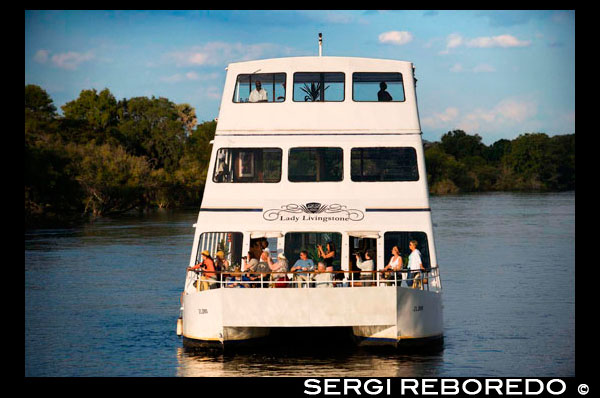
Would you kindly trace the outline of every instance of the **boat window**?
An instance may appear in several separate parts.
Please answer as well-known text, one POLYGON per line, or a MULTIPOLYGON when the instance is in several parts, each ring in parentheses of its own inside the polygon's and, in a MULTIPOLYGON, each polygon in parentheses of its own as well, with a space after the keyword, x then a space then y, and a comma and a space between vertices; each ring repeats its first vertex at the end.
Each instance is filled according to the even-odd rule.
POLYGON ((289 152, 289 160, 288 175, 289 181, 298 182, 342 181, 343 173, 343 152, 341 148, 329 147, 303 147, 299 148, 291 148, 289 152))
POLYGON ((430 258, 427 235, 425 232, 409 231, 391 231, 384 234, 384 263, 387 265, 392 256, 392 247, 397 246, 400 252, 402 259, 404 268, 408 267, 408 256, 412 253, 409 247, 409 243, 412 239, 417 241, 417 248, 421 254, 422 263, 425 269, 431 269, 430 258))
POLYGON ((341 234, 336 232, 291 232, 285 234, 284 252, 291 268, 300 257, 300 251, 305 250, 308 252, 308 258, 312 259, 315 265, 315 267, 320 260, 318 252, 317 245, 322 245, 323 249, 326 250, 326 244, 331 241, 336 248, 337 248, 333 263, 334 267, 340 265, 341 234))
POLYGON ((298 102, 337 102, 344 101, 344 82, 345 77, 344 73, 336 72, 298 72, 294 74, 293 97, 293 101, 298 102))
POLYGON ((217 151, 216 162, 213 179, 214 182, 253 183, 276 183, 280 181, 281 177, 281 168, 282 150, 279 148, 222 148, 217 151))
POLYGON ((352 148, 351 153, 351 177, 352 181, 362 182, 381 181, 418 181, 419 177, 417 165, 416 149, 412 147, 366 147, 364 148, 352 148))
POLYGON ((238 103, 276 102, 281 102, 285 101, 286 93, 286 89, 285 85, 286 77, 286 73, 262 73, 258 74, 238 74, 235 88, 233 102, 238 103))
POLYGON ((400 102, 405 101, 404 90, 402 76, 400 73, 387 73, 371 72, 365 73, 361 72, 353 73, 353 100, 361 102, 400 102))
POLYGON ((200 235, 198 249, 196 256, 196 262, 201 261, 201 252, 207 250, 214 261, 218 251, 224 251, 224 258, 229 262, 231 266, 241 266, 243 233, 239 232, 205 232, 200 235))

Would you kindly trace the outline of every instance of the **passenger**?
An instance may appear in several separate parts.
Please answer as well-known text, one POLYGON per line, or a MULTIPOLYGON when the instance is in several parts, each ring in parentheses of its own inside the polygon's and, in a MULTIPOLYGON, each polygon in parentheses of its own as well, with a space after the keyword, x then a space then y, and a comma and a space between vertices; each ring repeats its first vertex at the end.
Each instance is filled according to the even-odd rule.
MULTIPOLYGON (((355 254, 358 268, 366 272, 361 272, 360 277, 361 280, 374 280, 374 274, 370 272, 365 271, 373 271, 374 267, 374 263, 372 259, 372 253, 369 249, 365 253, 365 260, 363 261, 358 253, 355 254)), ((369 286, 372 284, 369 282, 363 282, 365 286, 369 286)))
POLYGON ((223 281, 226 275, 226 271, 229 271, 230 264, 228 260, 226 259, 225 259, 224 251, 220 250, 216 253, 215 268, 218 273, 217 277, 219 281, 223 281))
MULTIPOLYGON (((326 242, 326 252, 324 252, 321 245, 317 245, 319 256, 323 258, 326 267, 326 271, 331 273, 334 271, 341 271, 341 264, 334 264, 334 260, 336 253, 335 245, 332 241, 326 242)), ((343 273, 340 272, 333 274, 332 278, 334 281, 333 285, 334 287, 340 284, 344 277, 343 273)))
POLYGON ((272 282, 271 287, 281 288, 282 287, 288 287, 287 283, 288 279, 287 274, 289 265, 287 260, 284 254, 282 252, 277 256, 278 260, 274 264, 269 255, 267 258, 269 267, 273 274, 271 274, 271 280, 272 282))
POLYGON ((392 96, 385 90, 387 89, 387 85, 385 82, 381 82, 380 85, 380 90, 377 94, 378 98, 378 102, 379 101, 387 102, 392 101, 392 96))
POLYGON ((240 287, 244 288, 249 287, 255 287, 254 284, 248 283, 250 280, 249 275, 246 271, 255 269, 254 268, 258 264, 258 260, 256 259, 251 251, 249 251, 246 257, 242 258, 242 266, 241 273, 234 279, 236 283, 231 287, 240 287))
POLYGON ((411 251, 408 261, 408 267, 410 271, 410 274, 408 282, 408 286, 414 288, 423 288, 422 281, 421 271, 425 271, 425 267, 424 269, 421 258, 421 254, 417 247, 418 242, 415 240, 411 240, 409 243, 409 248, 411 251))
POLYGON ((285 99, 286 83, 284 82, 283 81, 282 85, 284 93, 284 95, 283 96, 279 96, 277 97, 277 101, 284 101, 285 99))
POLYGON ((299 271, 313 271, 315 266, 312 259, 308 259, 308 251, 304 250, 300 252, 300 259, 296 261, 294 265, 290 270, 292 272, 296 272, 295 278, 298 282, 297 287, 302 287, 302 285, 306 285, 306 287, 309 287, 309 282, 312 278, 311 277, 312 274, 304 273, 296 273, 299 271))
MULTIPOLYGON (((187 268, 188 271, 201 271, 200 280, 200 290, 207 290, 215 288, 217 284, 215 273, 214 274, 215 268, 214 261, 207 250, 201 251, 201 257, 202 261, 196 264, 192 267, 187 268)), ((198 281, 193 284, 196 286, 198 281)))
POLYGON ((249 98, 249 102, 267 102, 268 100, 267 94, 266 90, 262 89, 261 85, 261 81, 257 80, 255 83, 255 90, 253 90, 250 94, 249 98))
POLYGON ((315 283, 317 288, 321 288, 332 287, 332 280, 331 273, 326 272, 326 267, 324 262, 320 261, 318 264, 317 272, 314 277, 315 283))
POLYGON ((381 272, 382 278, 388 280, 394 280, 396 275, 396 281, 401 283, 402 279, 399 271, 401 270, 403 263, 398 246, 393 246, 392 251, 392 256, 390 259, 389 263, 385 266, 381 272))

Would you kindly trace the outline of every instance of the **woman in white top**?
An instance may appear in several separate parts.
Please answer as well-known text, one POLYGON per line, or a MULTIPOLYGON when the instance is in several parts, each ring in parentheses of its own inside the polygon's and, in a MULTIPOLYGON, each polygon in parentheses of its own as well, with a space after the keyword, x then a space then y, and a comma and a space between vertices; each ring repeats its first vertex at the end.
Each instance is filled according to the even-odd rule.
POLYGON ((398 246, 393 246, 392 251, 392 256, 388 264, 384 268, 381 273, 383 278, 394 280, 394 272, 389 271, 400 271, 403 265, 403 262, 398 246))
MULTIPOLYGON (((370 250, 365 251, 365 260, 363 261, 358 253, 355 254, 357 262, 357 266, 363 271, 373 271, 374 267, 374 262, 372 258, 372 254, 370 250)), ((375 275, 370 272, 361 272, 360 279, 365 280, 373 280, 375 275)), ((366 286, 371 285, 366 283, 365 283, 366 286)))
POLYGON ((288 262, 284 254, 280 253, 277 257, 278 261, 274 263, 269 256, 267 260, 269 267, 275 274, 271 274, 271 280, 275 282, 270 286, 279 287, 287 287, 286 281, 288 280, 287 275, 289 268, 288 262))

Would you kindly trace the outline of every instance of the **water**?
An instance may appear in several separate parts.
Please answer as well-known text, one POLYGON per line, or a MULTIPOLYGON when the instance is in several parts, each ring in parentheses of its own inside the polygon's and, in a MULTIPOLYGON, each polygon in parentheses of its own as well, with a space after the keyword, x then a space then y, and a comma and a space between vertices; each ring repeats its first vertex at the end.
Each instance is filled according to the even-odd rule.
POLYGON ((298 352, 264 351, 233 353, 188 352, 184 350, 175 329, 185 268, 189 261, 196 211, 163 211, 144 216, 131 216, 103 220, 79 228, 34 230, 25 234, 25 376, 319 376, 374 377, 413 376, 446 377, 475 376, 566 377, 575 375, 575 287, 574 271, 575 233, 575 196, 572 192, 556 194, 490 194, 431 197, 432 216, 443 285, 445 345, 441 352, 404 354, 394 352, 349 349, 328 353, 320 350, 298 352))

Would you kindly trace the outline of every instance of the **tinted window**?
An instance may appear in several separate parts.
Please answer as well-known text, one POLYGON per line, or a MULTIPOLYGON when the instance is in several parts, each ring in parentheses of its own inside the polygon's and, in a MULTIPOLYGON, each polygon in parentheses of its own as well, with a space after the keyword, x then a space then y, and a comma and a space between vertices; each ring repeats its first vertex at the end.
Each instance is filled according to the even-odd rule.
POLYGON ((282 150, 279 148, 222 148, 217 151, 216 161, 213 178, 214 182, 235 182, 275 183, 280 181, 281 175, 281 168, 282 150))
POLYGON ((351 177, 352 181, 416 181, 419 179, 417 164, 416 150, 411 147, 371 147, 367 148, 353 148, 351 151, 351 177))
POLYGON ((368 73, 353 73, 353 101, 379 102, 400 102, 405 100, 402 76, 400 73, 377 73, 372 72, 368 73))
POLYGON ((285 100, 285 85, 286 73, 264 74, 238 74, 233 101, 237 103, 270 102, 281 102, 285 100))
POLYGON ((294 182, 308 182, 331 181, 341 181, 343 173, 343 153, 341 148, 324 148, 291 148, 289 154, 289 159, 288 180, 294 182))
POLYGON ((294 74, 294 87, 293 100, 297 102, 313 102, 336 101, 344 101, 344 73, 332 72, 299 72, 294 74))
POLYGON ((300 251, 305 250, 308 252, 308 258, 312 259, 316 267, 319 260, 317 245, 322 245, 324 250, 325 250, 327 242, 332 242, 337 249, 334 259, 334 265, 339 265, 340 258, 341 238, 341 234, 334 232, 296 232, 285 234, 285 245, 284 252, 291 268, 299 258, 300 251))

